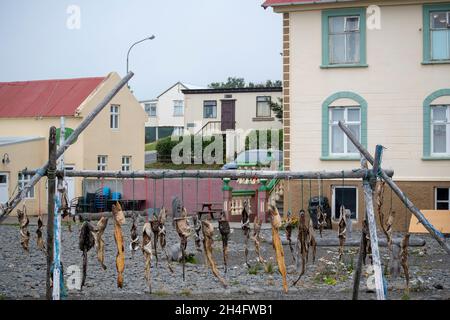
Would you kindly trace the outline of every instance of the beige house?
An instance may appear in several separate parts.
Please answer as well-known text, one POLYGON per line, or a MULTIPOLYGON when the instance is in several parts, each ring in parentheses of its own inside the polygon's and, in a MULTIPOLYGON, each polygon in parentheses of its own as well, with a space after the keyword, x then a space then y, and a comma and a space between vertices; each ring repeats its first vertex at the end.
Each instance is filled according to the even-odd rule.
MULTIPOLYGON (((0 202, 9 197, 31 178, 20 173, 24 168, 32 169, 37 168, 44 164, 48 157, 48 137, 50 126, 60 127, 60 116, 65 116, 65 125, 68 132, 76 128, 81 122, 121 79, 117 73, 110 73, 107 77, 0 83, 0 202)), ((147 120, 147 115, 129 89, 124 87, 100 113, 65 154, 65 165, 67 170, 118 170, 127 171, 144 169, 144 125, 147 120)), ((45 212, 46 202, 45 178, 32 191, 26 203, 29 214, 36 214, 39 208, 45 212)), ((78 179, 67 179, 70 199, 82 195, 82 180, 78 179)))
MULTIPOLYGON (((420 209, 436 209, 449 210, 450 188, 450 1, 357 1, 267 0, 263 6, 272 7, 275 12, 282 14, 283 31, 284 131, 284 166, 286 170, 340 170, 360 167, 359 154, 337 126, 338 120, 344 120, 372 154, 376 145, 381 143, 386 149, 382 167, 396 170, 394 179, 420 209)), ((323 182, 323 194, 330 199, 334 220, 337 215, 336 210, 342 202, 352 211, 355 224, 360 225, 364 211, 361 181, 345 181, 344 187, 342 181, 323 182)), ((394 195, 392 205, 397 212, 396 228, 402 230, 408 229, 410 215, 394 195)), ((292 205, 294 211, 307 206, 308 190, 303 200, 295 196, 292 205)), ((384 195, 386 211, 391 206, 390 191, 384 195)), ((301 182, 296 182, 292 193, 299 195, 301 182)), ((320 193, 317 184, 313 184, 312 195, 320 193)))
POLYGON ((227 130, 237 130, 282 129, 282 124, 274 115, 269 105, 270 101, 278 102, 282 95, 282 88, 275 87, 271 88, 248 88, 226 89, 209 89, 183 90, 185 97, 185 128, 192 134, 197 134, 208 135, 218 132, 223 132, 227 130))

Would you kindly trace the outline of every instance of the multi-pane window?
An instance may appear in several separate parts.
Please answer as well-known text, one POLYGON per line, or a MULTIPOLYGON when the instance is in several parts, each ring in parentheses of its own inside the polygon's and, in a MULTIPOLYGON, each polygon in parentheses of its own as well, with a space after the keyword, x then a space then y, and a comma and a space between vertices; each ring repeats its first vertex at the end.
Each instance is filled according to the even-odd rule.
POLYGON ((217 116, 217 102, 215 101, 204 101, 203 110, 203 117, 206 118, 216 118, 217 116))
POLYGON ((329 30, 328 34, 329 48, 329 60, 330 64, 355 64, 360 62, 360 18, 359 16, 336 16, 334 17, 329 17, 329 30))
POLYGON ((432 153, 437 154, 450 154, 450 106, 446 105, 439 106, 432 106, 431 110, 432 112, 432 123, 431 127, 432 133, 432 153))
MULTIPOLYGON (((19 192, 21 192, 25 186, 25 185, 29 183, 31 178, 31 175, 27 175, 20 173, 18 175, 18 184, 19 192)), ((30 188, 26 195, 26 198, 34 198, 35 194, 34 191, 34 187, 30 188)))
POLYGON ((155 103, 146 103, 145 106, 145 110, 149 117, 156 117, 157 115, 157 104, 155 103))
POLYGON ((121 171, 128 172, 126 171, 131 171, 131 156, 123 156, 122 158, 122 162, 121 171))
POLYGON ((436 201, 435 206, 436 210, 450 210, 450 188, 436 188, 436 201))
POLYGON ((357 211, 358 213, 358 188, 351 186, 339 186, 333 187, 333 195, 332 214, 333 218, 337 220, 340 218, 340 209, 343 204, 346 210, 347 209, 351 211, 351 218, 355 220, 358 218, 357 211))
POLYGON ((361 109, 358 107, 331 107, 329 110, 329 119, 330 147, 330 153, 343 155, 348 154, 357 154, 358 150, 357 149, 344 133, 339 126, 339 121, 343 121, 360 142, 361 136, 361 109))
POLYGON ((184 127, 174 127, 172 134, 174 136, 182 136, 184 133, 184 127))
POLYGON ((438 11, 430 13, 430 22, 431 60, 450 60, 450 10, 448 11, 438 11))
POLYGON ((99 155, 97 158, 97 170, 100 171, 106 171, 107 167, 107 156, 103 155, 99 155))
POLYGON ((184 114, 184 104, 183 100, 174 100, 174 116, 183 116, 184 114))
POLYGON ((119 106, 117 105, 111 105, 110 110, 110 128, 113 129, 119 129, 119 106))
POLYGON ((256 109, 256 117, 270 117, 271 115, 271 111, 270 107, 271 97, 269 96, 258 96, 256 99, 257 106, 256 109))

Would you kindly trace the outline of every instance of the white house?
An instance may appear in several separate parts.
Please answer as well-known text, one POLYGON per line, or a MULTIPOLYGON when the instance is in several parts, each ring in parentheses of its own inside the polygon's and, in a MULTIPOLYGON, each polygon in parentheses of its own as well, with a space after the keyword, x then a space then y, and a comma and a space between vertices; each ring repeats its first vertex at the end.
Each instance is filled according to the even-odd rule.
POLYGON ((140 102, 150 119, 145 123, 146 131, 146 143, 148 143, 174 134, 178 135, 184 133, 184 110, 185 106, 183 90, 188 89, 200 89, 201 87, 179 82, 177 82, 158 96, 156 99, 146 100, 140 102))

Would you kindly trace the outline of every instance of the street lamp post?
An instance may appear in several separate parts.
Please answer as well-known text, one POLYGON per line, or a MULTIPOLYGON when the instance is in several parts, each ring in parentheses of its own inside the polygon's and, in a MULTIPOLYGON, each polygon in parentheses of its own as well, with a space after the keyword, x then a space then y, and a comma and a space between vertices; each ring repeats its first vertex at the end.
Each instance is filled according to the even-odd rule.
POLYGON ((128 51, 127 55, 126 70, 127 75, 129 71, 129 56, 130 52, 134 46, 138 44, 148 40, 152 40, 155 39, 155 36, 153 35, 149 37, 147 37, 132 44, 128 51))

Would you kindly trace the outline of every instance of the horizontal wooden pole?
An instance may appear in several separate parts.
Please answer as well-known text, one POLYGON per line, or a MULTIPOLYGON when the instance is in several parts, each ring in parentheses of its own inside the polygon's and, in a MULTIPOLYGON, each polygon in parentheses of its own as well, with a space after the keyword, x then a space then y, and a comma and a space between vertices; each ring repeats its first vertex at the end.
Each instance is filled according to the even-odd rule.
MULTIPOLYGON (((347 179, 360 179, 369 174, 370 170, 354 169, 355 170, 333 171, 306 171, 302 172, 282 171, 245 170, 156 170, 128 172, 116 171, 96 171, 92 170, 74 171, 65 171, 63 176, 72 177, 95 178, 112 178, 116 179, 149 178, 154 179, 169 178, 223 178, 238 179, 242 178, 277 179, 331 179, 342 179, 343 177, 347 179)), ((31 170, 26 170, 22 173, 29 174, 33 174, 37 171, 31 170)), ((385 171, 389 176, 393 176, 394 171, 385 171)), ((61 175, 64 173, 58 170, 57 174, 61 175)))

